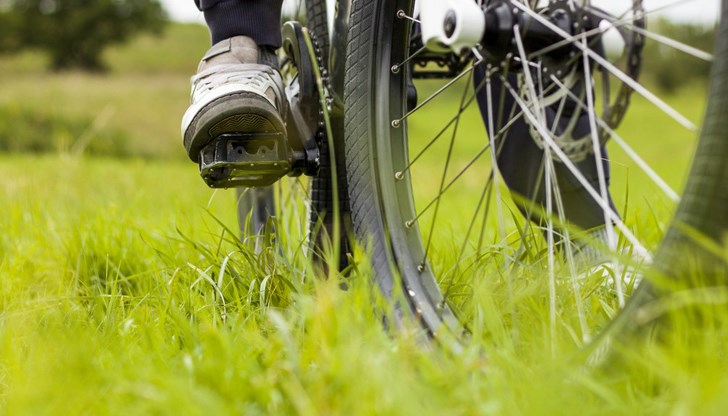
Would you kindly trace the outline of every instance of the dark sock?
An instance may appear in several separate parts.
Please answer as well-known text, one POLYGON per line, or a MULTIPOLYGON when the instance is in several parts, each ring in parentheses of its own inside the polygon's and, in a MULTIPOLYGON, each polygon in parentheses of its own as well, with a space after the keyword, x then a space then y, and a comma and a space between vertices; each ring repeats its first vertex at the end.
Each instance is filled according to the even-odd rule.
POLYGON ((279 49, 281 42, 280 24, 282 0, 201 0, 199 6, 203 12, 212 36, 212 45, 232 37, 242 35, 252 37, 259 46, 268 46, 279 49))
POLYGON ((258 63, 262 64, 267 65, 276 69, 279 70, 279 62, 278 57, 275 51, 275 48, 268 46, 259 46, 259 52, 258 63))

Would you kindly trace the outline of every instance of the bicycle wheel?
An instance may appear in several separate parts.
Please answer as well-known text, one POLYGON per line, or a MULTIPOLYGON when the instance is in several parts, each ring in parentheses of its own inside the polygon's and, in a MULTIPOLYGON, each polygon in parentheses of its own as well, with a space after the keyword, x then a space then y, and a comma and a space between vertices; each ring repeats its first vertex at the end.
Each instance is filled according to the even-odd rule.
MULTIPOLYGON (((688 153, 696 125, 638 81, 646 37, 699 60, 713 61, 711 100, 701 146, 676 219, 715 239, 726 231, 726 158, 725 93, 726 36, 716 35, 719 50, 715 59, 709 54, 647 30, 643 21, 654 11, 644 10, 640 0, 617 12, 610 1, 483 1, 483 10, 504 12, 511 25, 490 25, 501 33, 487 32, 481 45, 460 55, 435 53, 422 46, 412 0, 353 1, 347 65, 345 135, 347 166, 353 223, 359 240, 369 243, 375 278, 387 297, 399 296, 401 314, 414 317, 431 336, 452 332, 459 334, 476 320, 478 308, 476 293, 497 288, 512 295, 520 279, 543 278, 552 335, 556 330, 556 315, 571 314, 580 339, 587 342, 595 326, 602 326, 624 302, 640 265, 627 254, 659 246, 660 233, 640 227, 644 217, 627 218, 614 207, 627 205, 626 190, 616 194, 605 148, 644 173, 665 207, 658 221, 666 221, 680 198, 667 183, 679 183, 680 162, 654 169, 629 146, 649 147, 650 140, 631 142, 622 139, 623 130, 644 132, 646 125, 616 130, 632 100, 643 117, 650 105, 666 118, 657 123, 686 128, 677 136, 688 144, 672 152, 688 153), (631 263, 632 268, 614 266, 610 272, 614 287, 602 291, 604 276, 590 265, 631 263), (592 314, 588 297, 597 291, 606 293, 599 303, 610 305, 592 314), (539 38, 519 23, 525 19, 546 29, 539 38), (658 176, 659 169, 673 175, 667 182, 658 176), (560 26, 565 15, 568 26, 560 26)), ((655 260, 668 269, 677 256, 658 255, 655 260)), ((681 233, 670 230, 663 247, 672 245, 681 233)))
MULTIPOLYGON (((329 145, 323 125, 316 134, 321 156, 319 173, 310 179, 306 189, 305 181, 284 179, 274 186, 239 190, 237 210, 240 229, 243 238, 250 236, 255 237, 264 232, 267 226, 274 226, 270 219, 273 215, 282 218, 289 212, 295 214, 284 220, 287 233, 300 228, 298 207, 305 206, 308 211, 305 236, 308 240, 309 249, 315 261, 320 262, 326 250, 334 237, 335 222, 333 212, 337 209, 341 212, 339 228, 343 230, 348 216, 347 194, 343 156, 337 157, 339 173, 335 181, 332 171, 329 145), (334 198, 333 185, 338 186, 339 199, 334 198)), ((326 4, 325 0, 307 0, 298 3, 294 10, 287 10, 292 15, 286 17, 304 22, 313 41, 324 81, 327 81, 327 69, 329 46, 329 36, 326 4)), ((296 69, 289 60, 283 57, 281 70, 288 82, 293 82, 296 77, 296 69)), ((338 243, 340 247, 339 267, 345 267, 349 242, 341 237, 338 243)), ((341 121, 333 118, 333 131, 341 132, 341 121)), ((260 244, 256 241, 256 249, 260 250, 260 244)), ((268 230, 275 234, 277 230, 268 230)))

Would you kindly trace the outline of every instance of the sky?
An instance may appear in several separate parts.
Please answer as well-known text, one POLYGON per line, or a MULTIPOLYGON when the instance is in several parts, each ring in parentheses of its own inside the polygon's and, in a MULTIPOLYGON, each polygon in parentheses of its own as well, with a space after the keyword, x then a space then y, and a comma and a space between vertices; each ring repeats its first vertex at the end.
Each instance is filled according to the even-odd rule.
MULTIPOLYGON (((711 22, 716 19, 720 6, 720 0, 642 0, 646 10, 650 10, 679 2, 677 6, 670 7, 670 9, 662 14, 678 21, 703 22, 711 22)), ((163 4, 173 19, 183 21, 191 21, 204 22, 200 13, 195 6, 193 0, 162 0, 163 4)), ((625 10, 633 0, 592 0, 592 4, 613 11, 625 10)))

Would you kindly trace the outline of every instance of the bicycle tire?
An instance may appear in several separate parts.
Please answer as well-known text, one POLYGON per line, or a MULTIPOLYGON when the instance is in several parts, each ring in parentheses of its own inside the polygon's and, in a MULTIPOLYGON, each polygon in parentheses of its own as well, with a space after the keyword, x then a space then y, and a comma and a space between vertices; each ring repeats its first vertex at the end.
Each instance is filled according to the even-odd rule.
MULTIPOLYGON (((412 317, 432 336, 454 331, 456 335, 465 329, 445 300, 436 275, 412 253, 422 253, 425 244, 417 226, 406 227, 413 202, 412 190, 408 180, 397 182, 392 159, 406 157, 406 147, 392 149, 391 144, 403 138, 390 134, 393 128, 390 109, 394 108, 404 114, 407 107, 403 75, 391 73, 392 64, 402 62, 409 44, 409 26, 405 19, 396 19, 400 10, 412 10, 412 2, 396 0, 353 0, 348 43, 345 95, 345 152, 353 226, 359 241, 370 243, 370 259, 375 280, 386 297, 396 300, 402 315, 412 317)), ((683 197, 675 217, 676 226, 672 226, 658 249, 654 262, 662 270, 674 272, 682 256, 676 255, 690 240, 679 228, 687 226, 717 241, 724 237, 728 226, 728 173, 728 118, 725 113, 728 103, 728 1, 723 1, 714 62, 710 80, 711 85, 708 109, 698 149, 683 197)), ((643 302, 653 290, 649 284, 644 284, 630 300, 626 310, 632 310, 643 302)))

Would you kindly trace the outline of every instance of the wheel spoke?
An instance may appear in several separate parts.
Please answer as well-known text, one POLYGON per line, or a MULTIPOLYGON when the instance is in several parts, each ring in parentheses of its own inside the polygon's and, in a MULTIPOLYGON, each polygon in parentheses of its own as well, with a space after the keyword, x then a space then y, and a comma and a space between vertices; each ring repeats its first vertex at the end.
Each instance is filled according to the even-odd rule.
MULTIPOLYGON (((408 228, 412 227, 428 210, 438 202, 441 198, 477 161, 484 154, 491 148, 491 144, 489 143, 477 152, 473 158, 456 174, 446 186, 438 192, 438 195, 429 201, 422 210, 417 213, 415 217, 408 221, 406 224, 408 228)), ((495 142, 506 135, 512 125, 518 121, 524 114, 520 111, 518 114, 510 119, 508 124, 505 126, 498 132, 493 140, 495 142)))
POLYGON ((500 181, 499 181, 497 156, 495 143, 497 138, 494 131, 494 125, 493 103, 491 79, 491 75, 487 73, 486 78, 487 109, 489 145, 491 151, 492 169, 493 171, 492 176, 494 180, 496 202, 497 206, 497 219, 501 243, 505 243, 506 239, 505 223, 504 218, 500 188, 500 181))
POLYGON ((454 84, 464 77, 472 73, 475 67, 480 64, 482 60, 475 62, 467 69, 451 80, 445 85, 439 89, 429 97, 419 104, 413 109, 400 118, 396 119, 391 122, 392 127, 397 128, 401 127, 403 121, 410 117, 413 114, 425 106, 429 103, 435 98, 454 84))
MULTIPOLYGON (((549 324, 552 355, 556 353, 556 320, 557 312, 556 289, 555 258, 555 233, 553 219, 553 168, 552 155, 548 148, 544 147, 545 202, 546 218, 547 264, 549 295, 549 324)), ((531 102, 535 110, 539 125, 543 127, 547 125, 546 120, 545 107, 541 106, 543 99, 543 88, 540 77, 541 71, 537 67, 537 73, 539 74, 538 93, 529 67, 522 39, 520 35, 520 29, 517 24, 514 28, 514 39, 522 62, 526 87, 526 91, 531 98, 531 102)))
MULTIPOLYGON (((598 132, 595 113, 596 114, 593 97, 593 91, 590 85, 585 81, 584 87, 587 99, 587 112, 589 120, 595 162, 601 196, 603 200, 609 201, 609 194, 604 166, 604 161, 601 143, 598 132)), ((618 242, 614 240, 615 236, 612 221, 610 221, 609 212, 604 212, 604 217, 607 234, 607 244, 609 248, 616 248, 618 242)), ((615 279, 618 298, 620 308, 624 306, 625 301, 621 283, 621 279, 615 279)), ((584 80, 590 80, 590 62, 587 55, 583 55, 583 60, 584 80)), ((586 38, 582 41, 586 48, 586 38)))
MULTIPOLYGON (((628 15, 630 9, 617 19, 610 23, 610 27, 615 28, 620 28, 626 26, 631 27, 635 27, 632 23, 637 20, 642 19, 652 14, 674 7, 695 1, 696 0, 683 0, 647 11, 643 11, 632 15, 628 15)), ((538 57, 552 51, 566 46, 575 41, 579 41, 583 39, 598 35, 604 32, 603 28, 598 27, 593 29, 579 33, 570 38, 552 44, 530 54, 529 57, 532 58, 538 57)), ((613 16, 606 15, 598 9, 589 8, 589 11, 595 14, 599 14, 605 18, 613 18, 613 16)), ((713 56, 703 51, 696 50, 702 55, 713 56)), ((661 36, 651 32, 654 35, 661 36)), ((689 48, 693 48, 692 47, 685 45, 689 48)))
POLYGON ((405 19, 411 21, 415 23, 420 23, 420 20, 410 16, 403 10, 399 10, 396 15, 397 15, 397 17, 401 19, 405 19))
POLYGON ((561 227, 561 233, 563 240, 563 246, 567 263, 569 275, 576 307, 583 342, 588 342, 591 337, 590 331, 586 321, 586 316, 579 283, 577 276, 577 271, 571 235, 567 222, 565 207, 556 175, 553 158, 549 156, 548 161, 551 165, 551 171, 553 176, 551 182, 554 189, 553 193, 558 215, 559 222, 561 227))
MULTIPOLYGON (((595 115, 597 124, 609 134, 610 138, 616 142, 625 152, 644 172, 671 200, 676 203, 680 201, 680 197, 665 181, 660 175, 651 168, 627 142, 602 119, 595 115)), ((552 76, 551 79, 555 84, 566 91, 568 95, 572 98, 582 111, 588 111, 588 108, 557 78, 552 76)))
POLYGON ((556 336, 556 287, 555 264, 555 249, 553 215, 553 201, 552 196, 554 175, 552 175, 553 164, 551 152, 546 147, 544 151, 545 159, 545 170, 544 174, 546 182, 545 186, 546 204, 547 244, 547 253, 549 292, 549 322, 552 355, 556 352, 555 342, 556 336))
MULTIPOLYGON (((460 122, 460 118, 459 116, 454 126, 453 131, 449 145, 443 173, 440 181, 438 197, 435 200, 435 209, 429 234, 425 248, 424 256, 419 266, 420 269, 425 269, 432 242, 440 206, 441 197, 447 189, 443 188, 445 184, 447 174, 449 167, 460 122)), ((462 112, 465 104, 468 90, 470 83, 466 83, 459 106, 459 111, 462 112)), ((449 188, 454 181, 457 180, 462 173, 461 173, 446 187, 449 188)), ((472 66, 468 72, 472 76, 473 70, 476 66, 472 66)))
MULTIPOLYGON (((630 22, 624 22, 622 26, 626 26, 630 30, 643 35, 648 38, 694 57, 708 62, 712 62, 714 58, 712 54, 706 52, 676 40, 643 28, 636 26, 630 22)), ((595 9, 591 11, 596 15, 605 18, 609 17, 602 12, 595 9)))
POLYGON ((438 133, 435 137, 428 142, 414 157, 410 159, 404 169, 402 169, 395 173, 395 177, 399 180, 403 179, 405 173, 407 173, 416 162, 439 140, 450 127, 458 121, 466 109, 475 101, 477 93, 482 89, 486 82, 481 82, 475 89, 473 94, 468 99, 466 102, 458 111, 438 133))
POLYGON ((428 49, 425 45, 419 49, 413 53, 408 56, 405 60, 399 63, 392 66, 391 69, 392 73, 397 74, 401 68, 407 64, 413 59, 428 49))
POLYGON ((608 202, 603 199, 574 164, 555 142, 543 125, 539 125, 537 118, 531 111, 528 106, 513 89, 510 85, 505 84, 511 95, 522 109, 525 117, 532 123, 545 143, 555 154, 564 165, 568 168, 575 178, 608 215, 609 219, 616 225, 632 245, 644 250, 644 247, 622 221, 618 214, 613 211, 608 202))
MULTIPOLYGON (((439 306, 442 308, 447 300, 454 285, 455 276, 458 274, 458 267, 462 261, 469 241, 478 217, 478 214, 486 199, 488 199, 488 205, 491 191, 493 187, 495 172, 491 170, 491 174, 485 184, 482 191, 467 230, 456 261, 451 272, 451 276, 445 289, 443 292, 443 303, 439 306)), ((476 255, 480 252, 479 251, 476 251, 476 255)), ((488 209, 486 204, 486 210, 488 209)))
POLYGON ((446 192, 471 168, 490 148, 490 144, 488 144, 480 150, 476 154, 445 186, 444 183, 444 174, 442 183, 443 185, 440 189, 436 197, 431 200, 427 204, 420 212, 418 212, 416 217, 406 223, 409 228, 416 223, 428 210, 437 204, 446 192))

